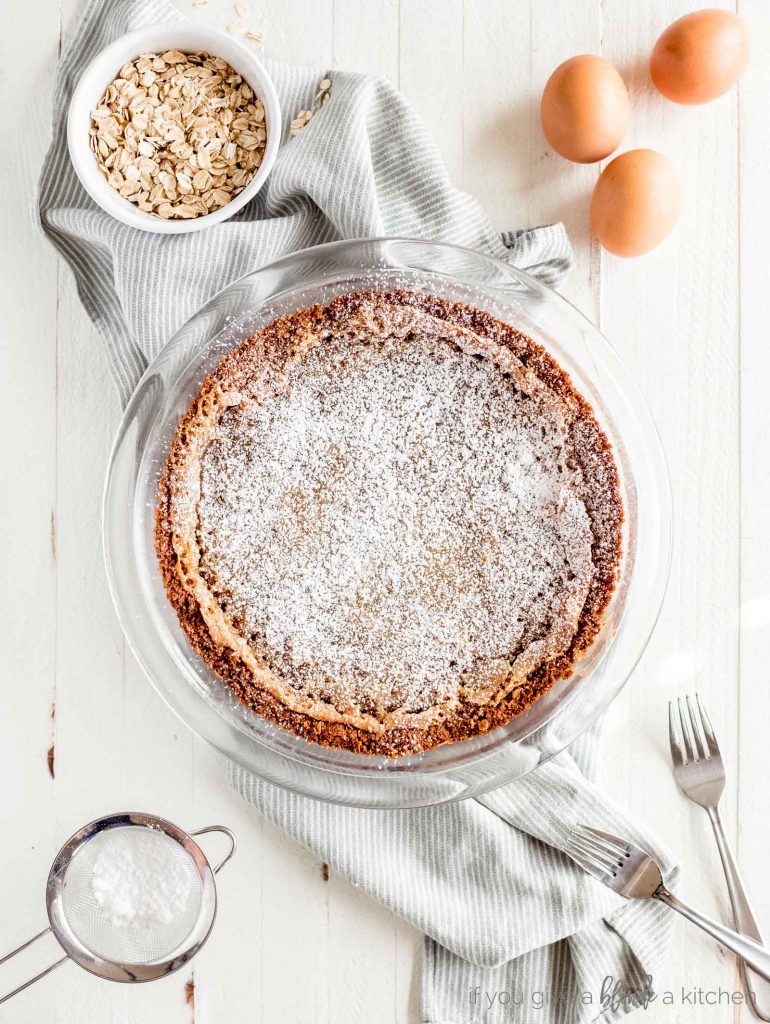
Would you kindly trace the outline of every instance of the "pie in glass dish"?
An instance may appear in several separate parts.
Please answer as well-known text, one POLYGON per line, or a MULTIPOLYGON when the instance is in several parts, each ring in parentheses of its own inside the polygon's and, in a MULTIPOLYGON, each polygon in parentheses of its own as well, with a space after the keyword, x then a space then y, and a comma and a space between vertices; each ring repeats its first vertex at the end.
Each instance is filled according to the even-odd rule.
POLYGON ((478 308, 410 291, 356 292, 276 319, 230 352, 204 381, 176 430, 161 479, 155 525, 156 550, 167 595, 194 650, 250 710, 312 742, 364 754, 399 757, 483 734, 513 719, 570 672, 598 636, 619 573, 623 515, 619 476, 610 444, 591 408, 553 357, 526 335, 478 308))

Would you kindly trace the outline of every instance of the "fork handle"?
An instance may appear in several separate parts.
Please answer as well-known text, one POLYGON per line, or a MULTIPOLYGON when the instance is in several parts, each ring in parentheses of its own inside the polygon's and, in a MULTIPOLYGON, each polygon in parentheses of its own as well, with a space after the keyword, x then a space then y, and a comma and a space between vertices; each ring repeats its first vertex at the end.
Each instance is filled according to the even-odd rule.
POLYGON ((661 884, 655 892, 653 896, 686 918, 733 952, 766 981, 770 982, 770 951, 758 942, 739 933, 704 915, 671 893, 661 884))
MULTIPOLYGON (((707 809, 714 832, 725 875, 736 927, 744 935, 761 943, 762 936, 748 900, 739 871, 734 859, 722 826, 717 807, 707 809)), ((750 967, 746 967, 746 986, 750 1002, 757 1016, 766 1021, 770 1021, 770 984, 761 977, 757 977, 750 967)))

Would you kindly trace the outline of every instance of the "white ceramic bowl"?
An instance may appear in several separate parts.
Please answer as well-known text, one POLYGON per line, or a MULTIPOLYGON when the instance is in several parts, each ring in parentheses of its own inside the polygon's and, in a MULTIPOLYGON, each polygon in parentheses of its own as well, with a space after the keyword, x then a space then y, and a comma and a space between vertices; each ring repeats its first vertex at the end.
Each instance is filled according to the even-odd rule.
POLYGON ((103 210, 127 225, 148 231, 166 234, 178 234, 199 230, 230 218, 256 195, 269 174, 278 152, 281 134, 281 110, 275 87, 262 64, 245 46, 232 36, 214 29, 191 25, 181 21, 145 27, 120 37, 97 55, 84 71, 71 99, 68 116, 67 133, 69 154, 78 177, 86 191, 103 210), (263 103, 265 109, 267 138, 263 160, 256 174, 240 194, 223 207, 204 216, 188 220, 165 220, 140 210, 111 187, 100 170, 89 145, 90 112, 96 106, 106 88, 126 62, 145 52, 162 52, 173 48, 186 52, 206 52, 224 59, 243 77, 263 103))

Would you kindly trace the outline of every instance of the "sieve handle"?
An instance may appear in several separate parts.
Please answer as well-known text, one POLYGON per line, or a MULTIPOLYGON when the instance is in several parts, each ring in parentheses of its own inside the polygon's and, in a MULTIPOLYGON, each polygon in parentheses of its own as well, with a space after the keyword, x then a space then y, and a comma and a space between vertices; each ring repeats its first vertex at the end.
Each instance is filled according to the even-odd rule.
POLYGON ((217 832, 224 834, 230 840, 230 848, 228 852, 212 870, 216 875, 232 857, 236 849, 236 840, 234 834, 229 828, 219 825, 215 825, 202 828, 188 834, 195 837, 208 833, 217 832))
MULTIPOLYGON (((0 1004, 4 1003, 50 973, 56 968, 70 958, 65 955, 37 974, 10 992, 0 997, 0 1004)), ((0 965, 8 961, 48 933, 51 932, 51 928, 47 927, 39 933, 19 946, 8 954, 0 958, 0 965)))

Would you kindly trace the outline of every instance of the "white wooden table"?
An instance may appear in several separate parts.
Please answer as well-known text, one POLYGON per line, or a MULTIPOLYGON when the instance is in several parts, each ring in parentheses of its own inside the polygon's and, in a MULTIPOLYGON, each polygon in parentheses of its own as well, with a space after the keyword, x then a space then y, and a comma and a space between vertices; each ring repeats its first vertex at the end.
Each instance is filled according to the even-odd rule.
MULTIPOLYGON (((264 33, 263 52, 281 59, 384 73, 399 85, 433 130, 455 183, 476 194, 500 229, 563 219, 576 247, 576 266, 563 292, 602 327, 632 367, 659 423, 674 482, 676 542, 671 583, 661 620, 640 667, 608 715, 603 751, 606 788, 676 849, 687 872, 685 892, 707 910, 724 918, 729 907, 706 817, 677 793, 669 769, 665 721, 668 696, 697 688, 708 703, 730 773, 724 813, 760 917, 770 934, 770 889, 766 883, 768 813, 770 605, 768 401, 770 298, 766 251, 770 229, 770 121, 768 117, 770 14, 765 0, 738 0, 753 32, 755 58, 738 91, 702 108, 675 107, 652 92, 645 58, 660 29, 696 4, 685 0, 323 0, 252 1, 248 27, 264 33), (588 234, 588 197, 598 169, 567 164, 549 151, 538 125, 539 90, 557 63, 580 51, 601 53, 620 67, 633 91, 633 125, 625 144, 657 147, 676 161, 684 182, 685 210, 674 236, 647 258, 624 262, 601 253, 588 234)), ((417 934, 297 848, 232 795, 214 756, 181 726, 155 695, 127 651, 108 596, 100 549, 99 504, 105 462, 120 413, 98 337, 79 304, 72 278, 32 223, 35 182, 48 141, 54 64, 78 19, 80 0, 15 1, 4 8, 0 48, 0 122, 2 193, 0 441, 3 450, 0 731, 1 953, 44 926, 44 880, 57 846, 80 824, 108 810, 150 808, 190 828, 221 820, 237 830, 240 852, 220 880, 221 912, 214 936, 190 969, 150 986, 129 988, 99 981, 68 965, 0 1011, 0 1022, 263 1024, 388 1024, 417 1021, 417 934)), ((674 1005, 653 1004, 645 1018, 650 1024, 749 1020, 746 1007, 692 1005, 688 992, 740 989, 734 958, 682 924, 659 987, 674 992, 674 1005)), ((223 28, 236 18, 230 0, 213 0, 203 9, 178 0, 187 14, 223 28)), ((24 969, 40 965, 50 948, 26 959, 24 969)), ((1 991, 22 973, 2 972, 1 991)))

